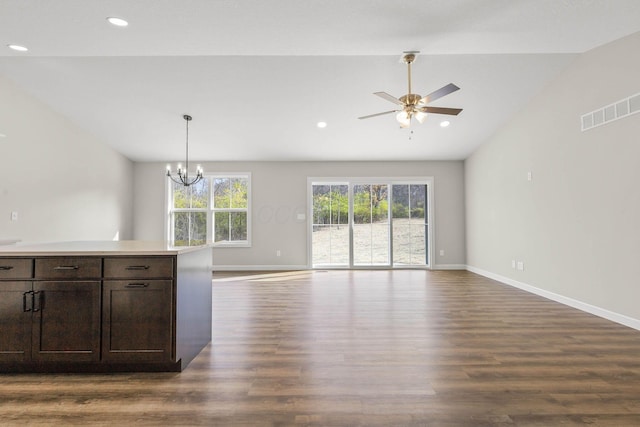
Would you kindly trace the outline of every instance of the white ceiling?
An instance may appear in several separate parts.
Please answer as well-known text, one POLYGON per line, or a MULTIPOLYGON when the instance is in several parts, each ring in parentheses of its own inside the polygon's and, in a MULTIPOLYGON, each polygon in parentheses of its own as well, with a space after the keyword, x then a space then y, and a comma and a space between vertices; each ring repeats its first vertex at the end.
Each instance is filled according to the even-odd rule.
POLYGON ((378 160, 465 159, 578 54, 640 30, 640 0, 135 0, 0 0, 0 73, 134 161, 184 160, 185 123, 181 115, 190 113, 190 157, 194 160, 378 160), (404 50, 421 51, 413 67, 412 90, 424 95, 452 81, 462 89, 435 102, 434 106, 464 108, 447 129, 438 127, 443 116, 431 115, 424 124, 400 130, 393 115, 357 120, 361 116, 394 109, 394 105, 371 94, 380 90, 399 97, 407 92, 406 67, 399 60, 404 50), (109 16, 123 17, 131 24, 125 28, 115 28, 104 20, 109 16), (19 53, 6 48, 7 43, 28 46, 29 52, 19 53), (329 123, 326 129, 316 128, 318 120, 329 123))

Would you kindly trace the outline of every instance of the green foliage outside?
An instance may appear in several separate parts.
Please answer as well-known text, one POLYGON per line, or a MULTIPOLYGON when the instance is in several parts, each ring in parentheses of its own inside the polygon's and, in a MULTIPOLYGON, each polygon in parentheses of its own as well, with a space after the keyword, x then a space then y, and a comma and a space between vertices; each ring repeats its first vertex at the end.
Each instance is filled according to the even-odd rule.
POLYGON ((332 191, 328 193, 314 194, 313 198, 314 218, 314 224, 348 224, 348 198, 347 194, 342 194, 338 191, 332 191))
MULTIPOLYGON (((246 179, 242 178, 216 178, 214 181, 214 199, 213 201, 215 209, 244 209, 248 207, 248 183, 246 179)), ((237 241, 242 241, 247 240, 247 216, 246 212, 215 212, 214 217, 214 242, 237 241)))
POLYGON ((220 209, 223 208, 247 208, 248 204, 248 184, 246 179, 240 178, 216 178, 214 181, 214 208, 220 209))
MULTIPOLYGON (((313 200, 314 224, 348 224, 348 195, 346 191, 346 186, 339 186, 319 185, 314 188, 313 200)), ((355 224, 364 224, 388 220, 388 201, 387 186, 383 185, 355 186, 354 191, 353 215, 355 224)), ((394 202, 392 206, 392 217, 397 219, 404 218, 425 218, 424 193, 425 186, 416 186, 412 185, 411 189, 414 193, 422 189, 422 194, 412 196, 410 207, 408 195, 409 186, 399 186, 407 192, 403 195, 394 193, 394 202)))
MULTIPOLYGON (((211 179, 205 179, 196 184, 188 187, 173 183, 173 208, 178 209, 202 209, 206 211, 194 212, 173 212, 174 234, 174 246, 192 246, 205 244, 210 234, 207 229, 207 218, 210 197, 209 195, 211 179)), ((248 180, 243 178, 214 178, 213 183, 213 201, 215 209, 246 209, 248 205, 248 180)), ((242 211, 238 212, 218 211, 213 215, 214 229, 214 242, 247 240, 247 213, 242 211)))
POLYGON ((191 246, 206 244, 206 212, 174 212, 174 246, 191 246))

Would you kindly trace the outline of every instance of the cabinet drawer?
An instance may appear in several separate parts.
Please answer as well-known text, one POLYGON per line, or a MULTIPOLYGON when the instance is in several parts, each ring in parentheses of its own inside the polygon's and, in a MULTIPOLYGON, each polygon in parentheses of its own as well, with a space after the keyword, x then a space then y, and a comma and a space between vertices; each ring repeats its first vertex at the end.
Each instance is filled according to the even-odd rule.
POLYGON ((102 262, 101 258, 79 257, 57 257, 53 258, 35 258, 35 278, 40 279, 61 279, 100 278, 102 270, 102 262))
POLYGON ((113 257, 104 259, 104 278, 172 278, 174 274, 173 269, 173 258, 167 257, 113 257))
POLYGON ((33 259, 29 258, 0 258, 0 279, 18 279, 33 278, 33 259))

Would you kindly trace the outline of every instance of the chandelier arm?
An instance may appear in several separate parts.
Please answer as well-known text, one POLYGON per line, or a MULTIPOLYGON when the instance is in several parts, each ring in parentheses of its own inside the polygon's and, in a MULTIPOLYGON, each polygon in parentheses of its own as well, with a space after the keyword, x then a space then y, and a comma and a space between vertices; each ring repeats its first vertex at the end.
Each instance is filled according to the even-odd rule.
POLYGON ((173 176, 171 174, 167 173, 167 175, 171 180, 177 184, 179 184, 185 186, 190 186, 195 184, 199 182, 203 179, 203 175, 199 174, 191 181, 190 182, 187 176, 180 175, 177 179, 173 176))

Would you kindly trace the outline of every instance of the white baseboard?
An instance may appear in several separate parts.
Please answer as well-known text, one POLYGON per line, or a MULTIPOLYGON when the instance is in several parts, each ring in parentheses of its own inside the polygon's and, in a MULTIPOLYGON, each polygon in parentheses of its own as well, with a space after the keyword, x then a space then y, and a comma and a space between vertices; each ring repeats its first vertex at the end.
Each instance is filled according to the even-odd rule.
POLYGON ((215 265, 214 263, 213 271, 276 271, 305 270, 310 269, 305 265, 215 265))
POLYGON ((487 271, 471 266, 466 266, 467 270, 480 275, 523 290, 580 310, 612 321, 640 331, 640 320, 604 309, 593 305, 542 289, 487 271))
POLYGON ((433 269, 434 270, 466 270, 467 266, 463 264, 434 264, 433 269))

